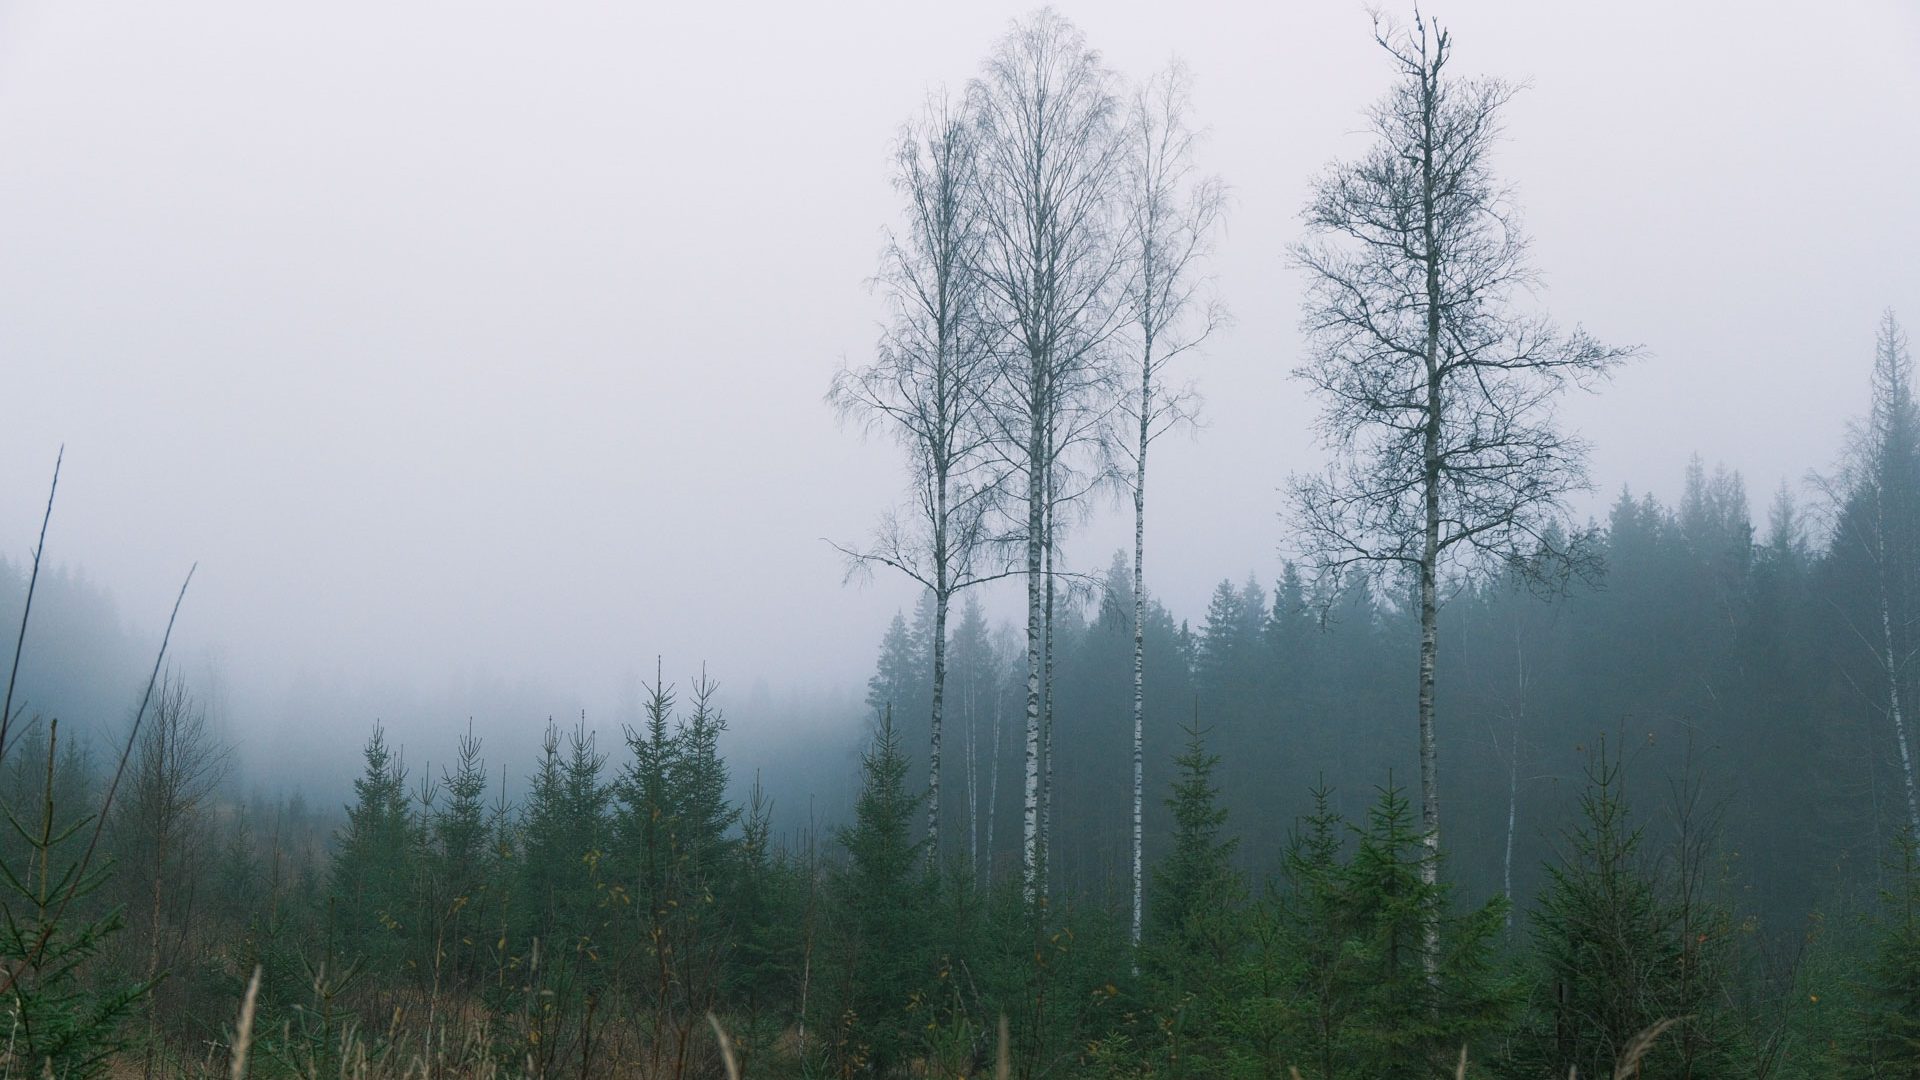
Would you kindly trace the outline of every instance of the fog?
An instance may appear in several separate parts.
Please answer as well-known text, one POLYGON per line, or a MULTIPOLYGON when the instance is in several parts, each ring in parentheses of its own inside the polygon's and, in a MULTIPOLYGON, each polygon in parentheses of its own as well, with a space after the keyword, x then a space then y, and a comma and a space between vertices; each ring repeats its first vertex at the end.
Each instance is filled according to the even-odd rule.
MULTIPOLYGON (((932 85, 962 86, 1022 4, 506 5, 12 2, 0 4, 0 333, 7 371, 7 418, 0 426, 0 554, 29 557, 56 448, 67 448, 48 556, 110 595, 134 640, 156 643, 179 579, 198 562, 175 645, 182 663, 213 674, 243 761, 280 775, 340 774, 377 717, 409 744, 443 740, 467 717, 525 747, 548 715, 624 718, 658 657, 674 681, 706 665, 724 685, 737 748, 784 726, 855 720, 880 631, 914 594, 895 579, 847 584, 832 540, 858 539, 900 488, 899 453, 840 424, 821 400, 836 367, 871 357, 882 309, 867 285, 898 201, 889 187, 889 142, 932 85)), ((1757 500, 1836 458, 1848 418, 1862 411, 1876 319, 1886 306, 1919 313, 1920 15, 1911 5, 1614 4, 1587 10, 1455 0, 1443 13, 1460 41, 1459 69, 1524 79, 1498 166, 1520 195, 1554 314, 1646 352, 1598 397, 1569 401, 1565 418, 1593 443, 1594 515, 1624 486, 1673 495, 1691 453, 1741 469, 1757 500)), ((1236 320, 1191 368, 1205 398, 1203 429, 1160 444, 1149 586, 1177 616, 1197 618, 1220 577, 1275 579, 1286 534, 1279 485, 1323 460, 1309 429, 1316 408, 1297 381, 1300 280, 1285 257, 1313 173, 1365 145, 1360 116, 1387 78, 1358 4, 1063 4, 1117 70, 1145 74, 1177 54, 1193 69, 1203 164, 1231 185, 1233 206, 1211 271, 1236 320)), ((1131 518, 1106 504, 1066 541, 1071 565, 1099 570, 1130 537, 1131 518)))

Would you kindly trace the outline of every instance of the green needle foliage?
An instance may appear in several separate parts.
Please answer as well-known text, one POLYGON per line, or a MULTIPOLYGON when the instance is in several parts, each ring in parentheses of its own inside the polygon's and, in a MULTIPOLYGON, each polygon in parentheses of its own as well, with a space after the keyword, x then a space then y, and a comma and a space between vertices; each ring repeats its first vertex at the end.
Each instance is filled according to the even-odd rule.
POLYGON ((1189 726, 1185 751, 1175 760, 1180 773, 1166 802, 1173 819, 1173 849, 1155 868, 1143 936, 1142 967, 1171 1077, 1218 1075, 1222 1052, 1223 1024, 1233 996, 1245 935, 1247 889, 1243 876, 1232 864, 1238 840, 1223 834, 1227 819, 1213 776, 1220 757, 1207 751, 1203 730, 1189 726))
POLYGON ((1889 884, 1882 892, 1880 906, 1873 924, 1874 938, 1857 994, 1845 1070, 1848 1076, 1911 1080, 1920 1076, 1920 846, 1911 830, 1901 830, 1886 868, 1889 884))
POLYGON ((10 1013, 10 1033, 0 1058, 21 1073, 80 1078, 105 1074, 114 1055, 130 1045, 124 1029, 127 1018, 154 983, 111 976, 97 982, 88 967, 125 925, 120 907, 94 911, 90 902, 111 877, 110 860, 100 860, 89 867, 86 850, 93 814, 61 822, 56 779, 57 721, 45 742, 45 777, 37 814, 23 822, 11 807, 5 810, 6 820, 27 851, 24 865, 0 860, 0 880, 6 892, 0 903, 0 982, 10 1013))
POLYGON ((903 752, 888 709, 862 758, 862 786, 855 804, 854 823, 837 834, 846 859, 831 879, 833 1012, 828 1019, 833 1035, 833 1065, 841 1076, 867 1071, 882 1075, 905 1060, 918 1043, 917 1032, 928 1023, 927 1007, 936 969, 932 933, 937 880, 927 867, 920 820, 925 798, 907 787, 910 760, 903 752))

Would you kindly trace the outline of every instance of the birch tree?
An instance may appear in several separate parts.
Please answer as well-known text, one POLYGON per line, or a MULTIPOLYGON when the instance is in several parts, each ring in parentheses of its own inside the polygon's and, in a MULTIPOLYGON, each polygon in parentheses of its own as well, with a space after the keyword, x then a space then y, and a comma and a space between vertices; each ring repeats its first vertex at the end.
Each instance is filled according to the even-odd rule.
POLYGON ((1126 210, 1121 233, 1129 266, 1122 303, 1136 357, 1132 366, 1134 383, 1120 401, 1130 438, 1117 441, 1124 456, 1122 478, 1134 509, 1132 615, 1132 701, 1131 942, 1139 946, 1143 927, 1144 647, 1146 608, 1144 574, 1147 466, 1150 446, 1161 434, 1191 419, 1194 396, 1188 386, 1171 384, 1169 370, 1173 362, 1200 343, 1223 318, 1223 311, 1202 294, 1201 265, 1224 208, 1224 189, 1217 177, 1196 175, 1192 157, 1196 136, 1187 123, 1190 75, 1177 63, 1136 91, 1127 120, 1126 210))
POLYGON ((899 138, 893 182, 906 204, 906 233, 888 243, 879 280, 891 310, 891 321, 872 364, 838 373, 828 398, 843 414, 889 431, 907 448, 912 484, 908 508, 887 515, 868 548, 841 547, 857 567, 883 566, 903 574, 926 589, 934 604, 926 825, 928 858, 936 858, 941 811, 942 734, 947 662, 947 621, 953 597, 962 589, 1002 575, 981 563, 987 546, 986 517, 998 485, 986 453, 988 429, 980 412, 992 354, 988 326, 979 318, 980 287, 971 270, 981 238, 973 129, 964 111, 944 94, 936 94, 899 138))
POLYGON ((1906 730, 1911 703, 1908 691, 1916 645, 1914 633, 1917 565, 1920 561, 1920 408, 1914 397, 1912 361, 1906 336, 1891 310, 1884 314, 1876 337, 1869 412, 1852 430, 1846 461, 1837 482, 1824 482, 1835 505, 1834 551, 1840 562, 1860 567, 1856 577, 1864 579, 1865 602, 1842 607, 1848 629, 1872 662, 1873 680, 1858 688, 1887 715, 1897 747, 1908 826, 1920 833, 1920 795, 1912 747, 1906 730))
MULTIPOLYGON (((1420 627, 1417 691, 1419 776, 1426 882, 1436 880, 1440 837, 1434 701, 1438 614, 1443 589, 1478 570, 1508 566, 1535 573, 1581 567, 1577 532, 1553 528, 1565 519, 1564 495, 1586 486, 1585 443, 1555 425, 1555 396, 1569 385, 1590 386, 1631 353, 1517 310, 1517 300, 1537 282, 1509 192, 1491 172, 1501 113, 1514 91, 1506 82, 1451 74, 1452 38, 1436 21, 1399 27, 1375 17, 1375 39, 1392 63, 1396 82, 1368 114, 1374 145, 1359 159, 1335 164, 1315 180, 1304 212, 1308 236, 1292 253, 1309 281, 1304 305, 1307 360, 1296 372, 1324 403, 1318 433, 1335 457, 1325 474, 1294 478, 1291 494, 1305 552, 1321 572, 1357 571, 1395 576, 1414 587, 1420 627)), ((1429 924, 1428 961, 1436 959, 1437 927, 1429 924)))
POLYGON ((1041 824, 1042 698, 1054 518, 1068 488, 1056 482, 1063 458, 1098 426, 1106 380, 1101 351, 1117 325, 1113 297, 1120 262, 1113 241, 1116 187, 1123 152, 1113 78, 1077 28, 1046 9, 1010 29, 969 89, 969 104, 978 128, 982 237, 977 267, 991 327, 1001 341, 991 411, 1004 457, 1024 502, 1024 520, 1015 530, 1025 547, 1027 672, 1023 868, 1028 900, 1044 891, 1045 867, 1041 824))

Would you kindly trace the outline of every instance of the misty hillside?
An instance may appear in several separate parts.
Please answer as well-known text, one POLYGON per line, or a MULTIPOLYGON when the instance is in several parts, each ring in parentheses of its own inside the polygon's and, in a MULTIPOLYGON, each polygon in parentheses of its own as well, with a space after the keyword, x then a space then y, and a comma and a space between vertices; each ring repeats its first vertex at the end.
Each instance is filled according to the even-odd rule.
POLYGON ((1811 13, 1622 6, 1579 13, 1464 0, 1445 10, 771 7, 272 7, 208 0, 153 11, 87 3, 0 5, 0 326, 15 409, 0 435, 0 624, 12 637, 0 707, 0 1077, 816 1077, 1148 1080, 1920 1078, 1920 400, 1907 321, 1920 306, 1918 15, 1885 2, 1811 13))

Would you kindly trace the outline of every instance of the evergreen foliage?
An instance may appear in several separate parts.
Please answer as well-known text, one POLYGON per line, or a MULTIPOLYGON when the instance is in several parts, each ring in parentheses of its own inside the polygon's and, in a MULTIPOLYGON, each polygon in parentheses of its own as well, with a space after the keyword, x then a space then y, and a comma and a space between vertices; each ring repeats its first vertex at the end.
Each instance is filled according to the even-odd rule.
POLYGON ((346 810, 346 824, 337 837, 329 876, 338 941, 343 951, 389 967, 398 964, 406 953, 416 911, 416 819, 406 784, 407 772, 399 756, 386 742, 384 729, 377 723, 363 750, 363 772, 353 785, 355 800, 346 810))
POLYGON ((846 859, 832 880, 834 1012, 829 1019, 836 1070, 843 1074, 872 1070, 882 1074, 904 1063, 915 1033, 923 1025, 934 969, 931 914, 937 881, 929 874, 923 852, 925 840, 916 827, 923 800, 908 788, 909 759, 903 752, 890 713, 885 713, 862 762, 862 786, 855 805, 853 824, 840 830, 837 837, 846 859))
POLYGON ((1885 871, 1889 883, 1883 891, 1873 924, 1872 946, 1860 981, 1843 1060, 1846 1076, 1907 1079, 1920 1076, 1920 845, 1911 831, 1900 832, 1885 871))
POLYGON ((129 1045, 125 1024, 137 1003, 153 989, 153 982, 114 972, 105 979, 90 978, 89 966, 125 927, 119 907, 94 912, 88 904, 110 879, 110 863, 88 861, 91 814, 71 817, 58 779, 56 722, 42 745, 43 784, 36 814, 27 817, 7 808, 7 823, 25 846, 25 860, 0 862, 0 997, 8 1007, 10 1030, 2 1060, 23 1065, 23 1072, 63 1077, 89 1077, 107 1074, 114 1055, 129 1045))
POLYGON ((1213 1076, 1220 1067, 1223 1016, 1231 1006, 1244 945, 1246 885, 1232 862, 1237 840, 1223 834, 1227 819, 1212 778, 1220 758, 1207 750, 1202 729, 1187 727, 1187 747, 1175 763, 1181 772, 1166 802, 1174 821, 1171 851, 1154 867, 1142 949, 1142 967, 1156 1011, 1170 1076, 1213 1076))

